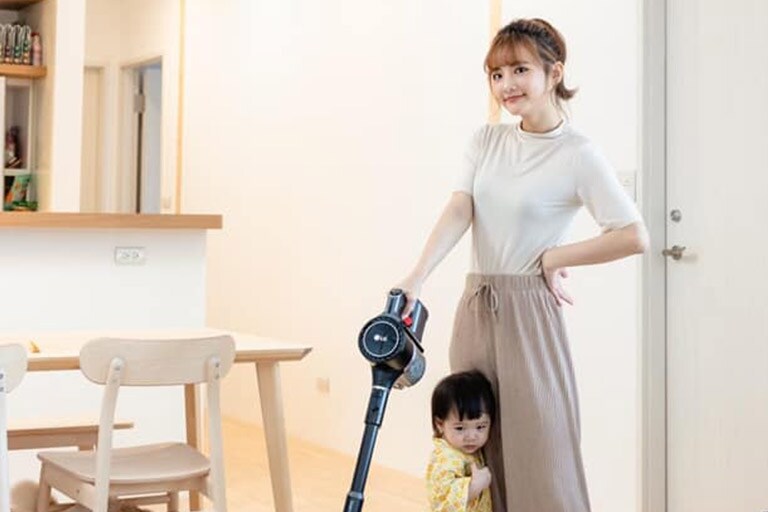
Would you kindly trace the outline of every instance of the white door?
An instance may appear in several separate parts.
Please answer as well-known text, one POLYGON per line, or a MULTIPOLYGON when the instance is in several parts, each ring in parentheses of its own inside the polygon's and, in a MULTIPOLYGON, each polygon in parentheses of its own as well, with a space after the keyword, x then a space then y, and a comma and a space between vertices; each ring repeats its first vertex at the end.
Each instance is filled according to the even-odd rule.
POLYGON ((162 63, 150 63, 123 67, 121 75, 123 93, 120 108, 120 142, 119 147, 120 161, 118 177, 119 189, 119 209, 126 212, 159 213, 161 209, 162 159, 162 63))
POLYGON ((668 0, 667 125, 667 249, 675 245, 685 247, 680 260, 667 257, 667 414, 668 512, 767 512, 768 508, 768 122, 768 0, 668 0), (677 210, 680 217, 671 218, 672 210, 677 210))
POLYGON ((154 64, 141 69, 144 106, 142 114, 141 129, 139 136, 141 140, 140 165, 141 176, 140 183, 141 192, 140 197, 141 213, 160 213, 161 205, 161 171, 162 167, 161 140, 162 104, 162 69, 160 64, 154 64))

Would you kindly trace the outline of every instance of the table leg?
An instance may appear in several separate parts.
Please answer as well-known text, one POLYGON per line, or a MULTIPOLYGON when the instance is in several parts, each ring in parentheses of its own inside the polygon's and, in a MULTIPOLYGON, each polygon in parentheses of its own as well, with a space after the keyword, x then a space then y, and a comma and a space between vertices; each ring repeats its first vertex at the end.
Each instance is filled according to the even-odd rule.
POLYGON ((293 512, 293 508, 287 450, 287 446, 278 361, 256 363, 258 385, 266 443, 273 494, 276 512, 293 512))
MULTIPOLYGON (((186 435, 187 444, 199 450, 201 446, 200 433, 198 427, 198 390, 196 384, 188 384, 184 385, 185 405, 186 435)), ((189 491, 189 501, 190 511, 196 511, 200 510, 200 494, 196 491, 189 491)))

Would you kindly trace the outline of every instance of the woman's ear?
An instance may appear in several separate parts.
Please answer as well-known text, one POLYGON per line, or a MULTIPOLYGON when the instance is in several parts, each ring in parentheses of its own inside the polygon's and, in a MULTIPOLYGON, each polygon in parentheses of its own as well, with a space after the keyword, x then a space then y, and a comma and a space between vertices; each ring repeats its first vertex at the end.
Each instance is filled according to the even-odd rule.
POLYGON ((562 62, 558 61, 553 64, 551 70, 550 75, 551 85, 554 90, 562 81, 564 73, 564 66, 562 62))

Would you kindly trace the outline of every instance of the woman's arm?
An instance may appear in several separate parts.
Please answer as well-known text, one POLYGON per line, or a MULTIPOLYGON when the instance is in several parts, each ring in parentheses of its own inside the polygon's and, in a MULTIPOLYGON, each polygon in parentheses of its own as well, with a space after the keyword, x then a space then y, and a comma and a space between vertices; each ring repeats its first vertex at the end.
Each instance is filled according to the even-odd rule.
POLYGON ((419 295, 422 284, 434 269, 458 242, 471 224, 473 217, 473 199, 469 194, 462 192, 454 192, 442 212, 430 235, 414 268, 398 286, 405 291, 408 298, 408 303, 403 313, 404 317, 409 313, 415 300, 419 295))
POLYGON ((637 222, 625 227, 607 232, 593 238, 579 242, 552 248, 546 251, 542 257, 542 267, 551 269, 556 268, 596 264, 617 260, 631 255, 645 252, 648 247, 648 236, 644 224, 637 222))
POLYGON ((647 231, 641 221, 622 228, 610 231, 593 238, 579 242, 552 248, 544 252, 541 259, 542 272, 559 306, 563 301, 572 304, 572 298, 562 289, 561 278, 568 276, 565 268, 569 267, 602 263, 617 260, 631 255, 645 252, 649 245, 647 231))

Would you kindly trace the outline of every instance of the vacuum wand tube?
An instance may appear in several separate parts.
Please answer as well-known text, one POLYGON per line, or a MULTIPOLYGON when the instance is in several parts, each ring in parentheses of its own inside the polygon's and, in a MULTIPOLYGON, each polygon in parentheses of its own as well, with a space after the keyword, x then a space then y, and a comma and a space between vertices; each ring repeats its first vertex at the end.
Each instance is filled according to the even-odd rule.
POLYGON ((413 309, 405 319, 401 317, 407 299, 403 290, 393 289, 389 293, 384 313, 368 321, 361 331, 358 340, 358 347, 365 358, 371 363, 372 373, 372 386, 365 421, 365 426, 351 487, 345 502, 344 512, 361 512, 364 499, 364 489, 368 474, 378 432, 383 420, 385 410, 390 392, 393 387, 400 389, 414 385, 423 377, 425 370, 425 360, 421 343, 421 339, 429 311, 417 300, 413 309))

